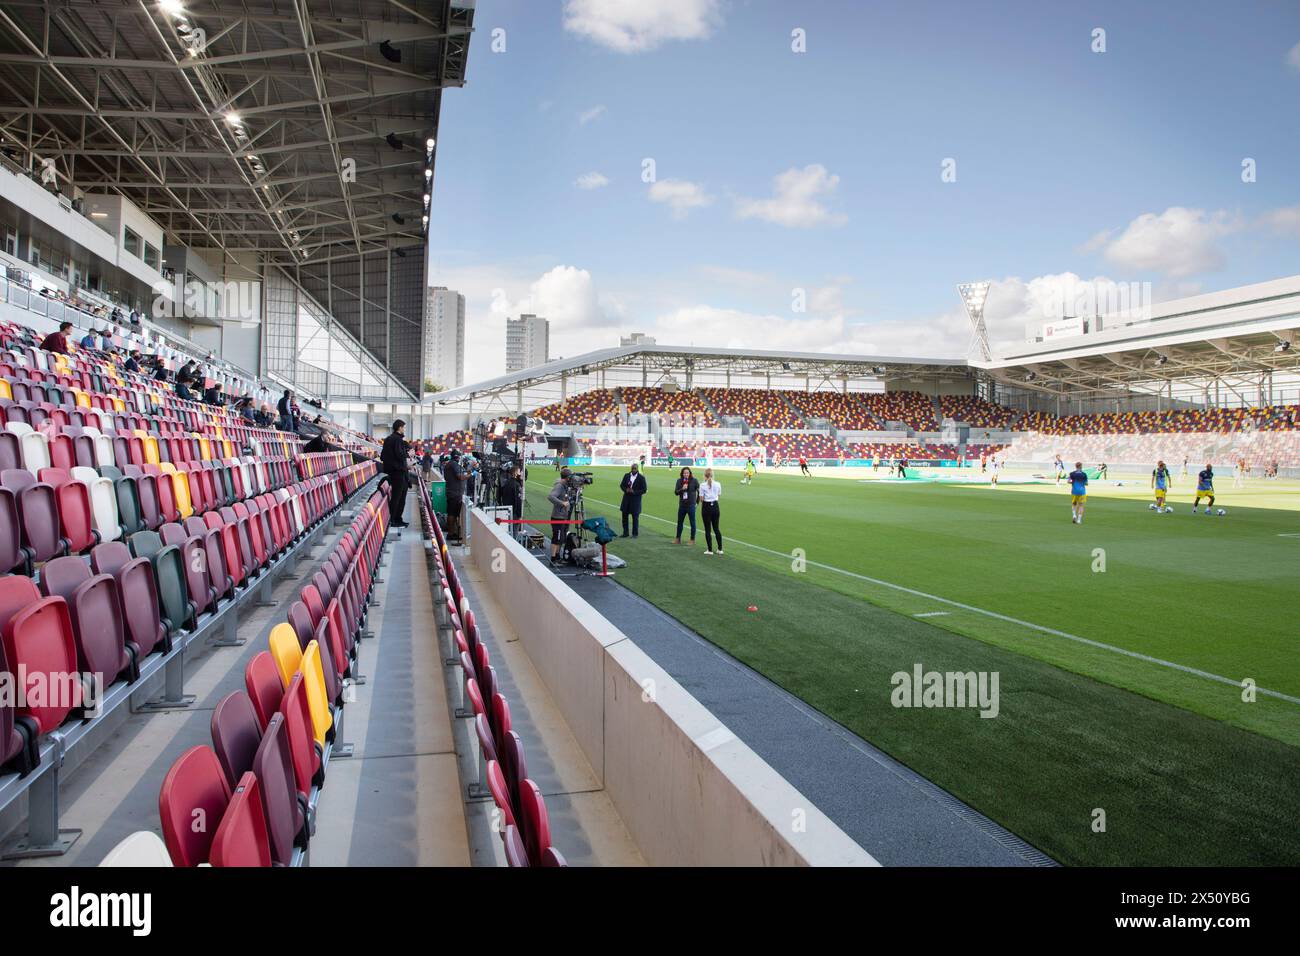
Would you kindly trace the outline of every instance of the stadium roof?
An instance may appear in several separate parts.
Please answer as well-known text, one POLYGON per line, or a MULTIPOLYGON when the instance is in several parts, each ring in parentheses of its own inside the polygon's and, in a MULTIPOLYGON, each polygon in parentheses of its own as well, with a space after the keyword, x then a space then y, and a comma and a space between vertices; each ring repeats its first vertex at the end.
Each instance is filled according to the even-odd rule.
POLYGON ((697 372, 771 373, 775 375, 805 375, 835 382, 843 377, 876 379, 906 376, 969 377, 970 372, 965 358, 940 359, 936 358, 868 356, 812 352, 784 352, 744 349, 650 345, 635 345, 599 350, 521 370, 481 382, 437 393, 428 399, 437 404, 447 404, 524 389, 560 379, 570 374, 584 374, 611 368, 645 369, 662 374, 681 374, 689 381, 697 372))
POLYGON ((421 244, 427 137, 437 138, 441 88, 463 84, 474 0, 160 0, 12 0, 0 7, 0 145, 54 162, 61 183, 70 182, 85 191, 122 193, 156 220, 179 245, 217 248, 231 258, 238 252, 261 253, 281 264, 321 261, 421 244))
POLYGON ((1300 276, 1296 276, 1162 303, 1151 307, 1149 319, 1096 332, 1025 345, 989 362, 971 361, 971 366, 1006 384, 1063 395, 1095 394, 1133 389, 1148 391, 1178 383, 1202 385, 1213 381, 1254 384, 1275 374, 1289 379, 1300 372, 1300 276))

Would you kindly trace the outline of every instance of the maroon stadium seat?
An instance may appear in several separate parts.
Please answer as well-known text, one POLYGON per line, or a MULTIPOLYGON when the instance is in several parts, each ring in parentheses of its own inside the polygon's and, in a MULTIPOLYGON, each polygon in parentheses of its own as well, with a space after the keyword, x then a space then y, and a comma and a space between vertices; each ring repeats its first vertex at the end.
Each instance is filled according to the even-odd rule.
POLYGON ((272 861, 280 866, 289 865, 295 845, 305 846, 307 838, 307 795, 300 793, 297 787, 284 715, 275 713, 269 723, 254 756, 252 768, 261 786, 262 805, 269 833, 272 861))
POLYGON ((245 691, 239 690, 230 693, 219 702, 211 717, 210 729, 213 748, 232 789, 244 773, 253 768, 253 759, 261 740, 261 728, 250 697, 245 691))
POLYGON ((15 494, 9 489, 0 488, 0 574, 8 573, 16 569, 26 567, 27 556, 22 547, 20 522, 15 494))
POLYGON ((503 832, 504 849, 508 866, 514 868, 530 866, 529 856, 523 839, 517 827, 513 825, 508 825, 503 832))
POLYGON ((544 801, 540 789, 531 779, 524 779, 520 787, 519 794, 519 810, 530 861, 535 865, 540 865, 543 852, 550 847, 549 821, 544 801))
POLYGON ((103 574, 92 576, 88 565, 79 557, 62 557, 48 562, 41 572, 41 590, 48 596, 62 597, 67 603, 78 654, 79 665, 82 671, 100 675, 105 686, 111 684, 121 675, 132 681, 138 676, 137 647, 127 643, 123 629, 117 583, 111 575, 103 574))

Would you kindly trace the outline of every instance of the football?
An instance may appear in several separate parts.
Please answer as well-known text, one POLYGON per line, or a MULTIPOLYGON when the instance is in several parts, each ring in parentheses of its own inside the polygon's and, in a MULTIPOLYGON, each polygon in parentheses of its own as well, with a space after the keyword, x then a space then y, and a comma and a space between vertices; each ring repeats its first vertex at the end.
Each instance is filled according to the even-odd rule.
POLYGON ((1224 516, 1226 513, 1224 509, 1218 509, 1217 512, 1216 512, 1218 516, 1224 516))

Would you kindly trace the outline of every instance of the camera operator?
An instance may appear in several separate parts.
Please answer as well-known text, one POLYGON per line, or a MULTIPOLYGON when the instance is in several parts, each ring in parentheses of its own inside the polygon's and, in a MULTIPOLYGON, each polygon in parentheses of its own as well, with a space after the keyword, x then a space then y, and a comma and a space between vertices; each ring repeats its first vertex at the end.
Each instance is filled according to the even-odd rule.
POLYGON ((461 452, 457 449, 452 449, 443 468, 447 502, 448 522, 447 537, 463 541, 461 524, 466 473, 461 461, 461 452))
MULTIPOLYGON (((547 499, 552 504, 551 521, 564 521, 569 519, 573 500, 577 493, 572 484, 572 471, 565 465, 560 470, 560 476, 552 487, 547 499)), ((551 528, 552 532, 550 560, 552 564, 560 564, 560 550, 569 526, 564 524, 553 524, 551 528)))
POLYGON ((500 505, 511 507, 513 519, 517 521, 522 517, 522 511, 524 500, 524 486, 523 465, 516 463, 509 472, 502 480, 499 490, 498 498, 500 505))

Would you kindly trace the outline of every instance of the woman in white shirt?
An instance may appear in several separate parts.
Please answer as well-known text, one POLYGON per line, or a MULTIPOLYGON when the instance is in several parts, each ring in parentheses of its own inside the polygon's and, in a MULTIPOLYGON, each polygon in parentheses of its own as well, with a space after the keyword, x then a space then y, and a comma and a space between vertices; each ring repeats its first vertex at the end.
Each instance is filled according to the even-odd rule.
POLYGON ((720 510, 719 501, 722 489, 720 484, 714 478, 712 468, 706 468, 703 482, 700 483, 699 491, 706 542, 705 556, 713 554, 713 537, 717 539, 716 554, 723 555, 723 540, 719 525, 720 510))

